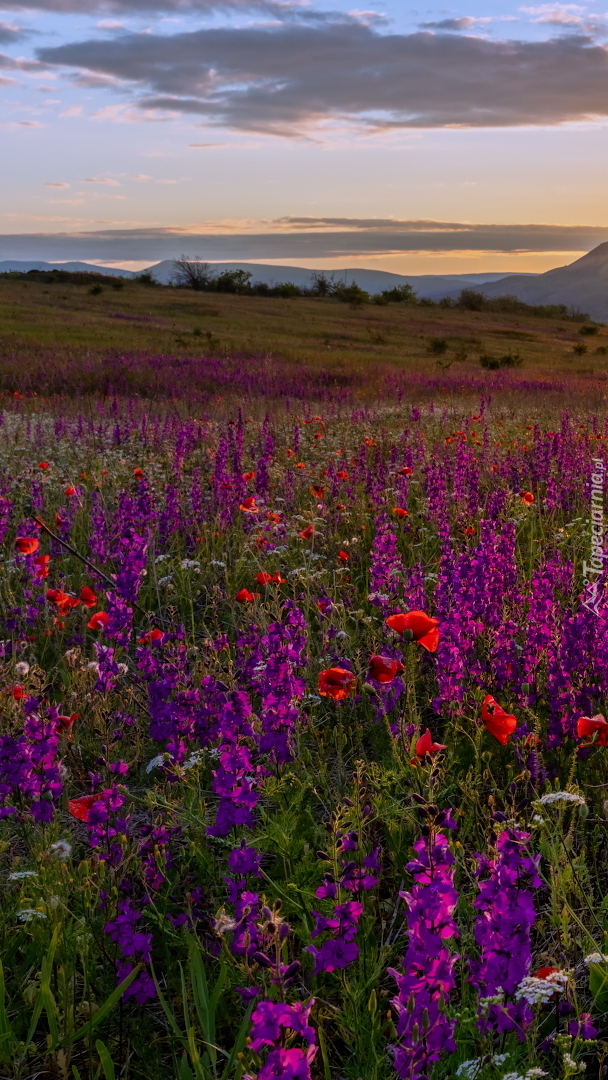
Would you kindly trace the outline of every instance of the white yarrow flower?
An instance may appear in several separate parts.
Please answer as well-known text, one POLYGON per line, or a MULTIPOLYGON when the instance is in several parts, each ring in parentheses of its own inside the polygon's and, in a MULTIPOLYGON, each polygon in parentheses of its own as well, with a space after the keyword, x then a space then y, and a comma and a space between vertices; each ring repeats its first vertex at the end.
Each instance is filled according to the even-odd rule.
POLYGON ((531 1005, 548 1003, 555 993, 563 993, 568 983, 568 976, 566 972, 557 971, 550 974, 545 978, 530 976, 523 979, 518 986, 515 993, 515 1000, 524 1000, 531 1005))
POLYGON ((35 909, 27 908, 17 911, 17 918, 22 922, 29 922, 35 919, 46 919, 47 915, 42 912, 35 909))
POLYGON ((541 797, 539 801, 541 805, 549 805, 560 802, 569 803, 577 805, 585 805, 586 803, 585 799, 581 796, 572 792, 562 791, 547 793, 541 797))
POLYGON ((31 871, 17 871, 13 872, 8 875, 8 880, 11 881, 21 880, 31 878, 37 878, 38 876, 37 872, 29 870, 31 871))
POLYGON ((597 952, 594 952, 584 957, 584 963, 588 966, 592 964, 608 963, 608 955, 597 952))

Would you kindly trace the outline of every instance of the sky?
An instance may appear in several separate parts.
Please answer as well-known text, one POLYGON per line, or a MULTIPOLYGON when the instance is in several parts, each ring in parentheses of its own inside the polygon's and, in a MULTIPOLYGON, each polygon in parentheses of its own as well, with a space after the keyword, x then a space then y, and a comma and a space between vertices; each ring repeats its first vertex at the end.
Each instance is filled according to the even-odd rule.
POLYGON ((331 268, 364 266, 407 274, 542 271, 570 262, 608 238, 607 162, 608 112, 608 12, 602 5, 473 0, 460 6, 369 0, 360 8, 339 0, 0 0, 0 259, 84 260, 135 269, 184 254, 215 261, 242 260, 331 268))

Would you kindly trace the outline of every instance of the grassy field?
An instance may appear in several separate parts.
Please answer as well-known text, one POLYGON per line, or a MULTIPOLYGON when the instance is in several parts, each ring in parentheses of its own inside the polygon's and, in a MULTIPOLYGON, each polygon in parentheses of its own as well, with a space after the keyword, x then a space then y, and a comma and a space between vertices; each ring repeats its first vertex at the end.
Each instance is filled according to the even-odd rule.
POLYGON ((132 284, 101 291, 0 280, 0 1080, 582 1080, 605 1080, 608 1049, 608 594, 604 587, 606 453, 605 328, 581 335, 582 322, 416 307, 198 294, 132 284), (511 368, 485 369, 483 358, 511 357, 511 368))
POLYGON ((295 365, 321 365, 335 371, 364 371, 373 376, 379 364, 426 372, 449 370, 462 375, 480 371, 480 357, 516 356, 523 374, 571 376, 604 380, 608 375, 608 327, 589 338, 580 335, 580 321, 389 304, 383 307, 368 303, 356 308, 332 299, 310 298, 279 299, 222 294, 207 294, 128 282, 119 291, 108 285, 95 295, 84 285, 48 284, 0 278, 0 378, 2 386, 16 390, 12 358, 29 352, 56 359, 84 352, 91 357, 126 352, 197 356, 245 354, 278 356, 295 365), (586 349, 577 356, 574 346, 586 349))

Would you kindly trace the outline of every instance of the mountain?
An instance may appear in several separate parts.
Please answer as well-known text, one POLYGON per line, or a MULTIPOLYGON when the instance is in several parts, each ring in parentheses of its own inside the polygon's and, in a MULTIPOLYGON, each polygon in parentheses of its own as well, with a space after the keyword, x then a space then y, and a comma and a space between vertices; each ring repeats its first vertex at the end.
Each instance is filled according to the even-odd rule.
MULTIPOLYGON (((345 270, 325 271, 328 275, 348 283, 354 281, 362 288, 372 294, 407 283, 411 284, 418 296, 436 300, 446 296, 456 297, 462 289, 468 286, 479 288, 482 284, 505 279, 503 274, 494 272, 471 274, 437 275, 404 275, 371 269, 354 268, 345 270)), ((311 268, 243 262, 209 263, 215 273, 241 269, 252 274, 252 281, 259 281, 272 285, 288 281, 302 287, 309 286, 312 272, 311 268)), ((129 278, 137 277, 137 273, 127 270, 80 262, 53 263, 37 261, 0 260, 0 273, 13 272, 26 273, 31 270, 49 271, 59 269, 75 272, 92 272, 129 278)), ((174 260, 164 260, 147 268, 160 284, 170 284, 174 272, 174 260)), ((525 281, 537 275, 523 274, 517 276, 517 280, 525 281)))
POLYGON ((137 276, 130 271, 80 262, 51 263, 45 262, 31 262, 11 260, 0 261, 0 273, 14 272, 25 273, 31 270, 48 271, 55 269, 73 272, 89 272, 130 278, 137 276))
MULTIPOLYGON (((418 295, 435 299, 449 294, 457 295, 461 289, 471 285, 498 280, 505 275, 497 273, 462 275, 403 275, 377 270, 355 268, 343 270, 326 270, 327 275, 334 275, 335 279, 349 282, 356 281, 359 286, 372 294, 407 283, 411 284, 418 295)), ((288 281, 301 287, 309 285, 312 272, 311 268, 243 262, 209 263, 212 270, 216 273, 241 269, 252 274, 252 280, 272 285, 288 281)), ((173 260, 165 260, 147 268, 159 282, 165 284, 171 281, 174 270, 173 260)))
POLYGON ((563 303, 580 309, 599 321, 608 321, 608 242, 604 242, 582 257, 571 264, 537 275, 532 278, 522 275, 510 275, 496 282, 480 285, 478 291, 490 298, 502 295, 513 295, 527 303, 534 304, 552 304, 563 303))

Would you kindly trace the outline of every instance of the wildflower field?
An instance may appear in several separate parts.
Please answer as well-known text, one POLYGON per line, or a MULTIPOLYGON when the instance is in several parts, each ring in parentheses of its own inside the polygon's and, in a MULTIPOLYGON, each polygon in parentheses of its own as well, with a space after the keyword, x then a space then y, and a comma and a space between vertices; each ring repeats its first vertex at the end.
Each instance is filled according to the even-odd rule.
POLYGON ((132 369, 155 371, 163 392, 83 394, 64 357, 62 391, 42 398, 20 388, 16 363, 0 426, 0 710, 0 1078, 60 1080, 390 1080, 519 1080, 605 1077, 608 1048, 608 722, 608 602, 603 595, 603 499, 608 413, 602 387, 504 373, 370 372, 363 397, 320 365, 308 372, 269 358, 134 359, 132 369))

